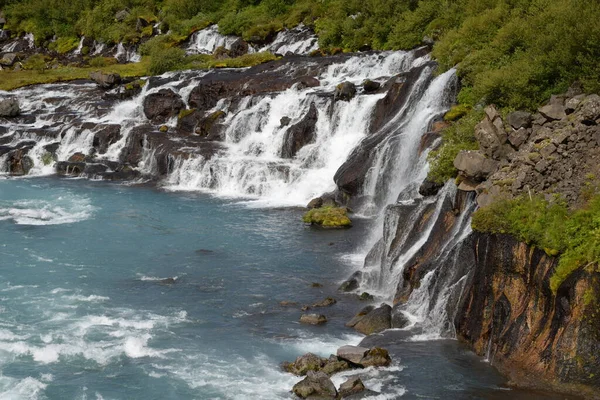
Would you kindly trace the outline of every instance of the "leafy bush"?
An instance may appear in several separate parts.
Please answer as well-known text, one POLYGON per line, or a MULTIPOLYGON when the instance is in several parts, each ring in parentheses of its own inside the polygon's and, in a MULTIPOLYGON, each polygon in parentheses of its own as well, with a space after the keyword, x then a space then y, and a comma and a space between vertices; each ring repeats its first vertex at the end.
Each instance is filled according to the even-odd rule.
POLYGON ((151 54, 149 72, 154 75, 159 75, 164 73, 170 71, 182 68, 185 64, 185 51, 179 48, 167 48, 159 53, 151 54))
POLYGON ((442 143, 439 149, 430 152, 428 156, 430 168, 427 178, 437 183, 443 183, 456 176, 457 172, 453 165, 454 160, 460 151, 465 150, 474 150, 479 147, 474 137, 474 128, 481 120, 484 113, 480 111, 470 110, 466 116, 453 123, 449 128, 445 129, 442 133, 442 143))
POLYGON ((489 206, 479 209, 473 215, 472 224, 473 230, 498 234, 511 234, 521 241, 543 248, 548 255, 560 255, 559 263, 550 280, 551 289, 556 293, 563 281, 580 268, 597 269, 600 262, 600 196, 596 195, 583 210, 569 210, 564 202, 557 200, 550 202, 540 197, 524 197, 508 200, 500 200, 489 206))

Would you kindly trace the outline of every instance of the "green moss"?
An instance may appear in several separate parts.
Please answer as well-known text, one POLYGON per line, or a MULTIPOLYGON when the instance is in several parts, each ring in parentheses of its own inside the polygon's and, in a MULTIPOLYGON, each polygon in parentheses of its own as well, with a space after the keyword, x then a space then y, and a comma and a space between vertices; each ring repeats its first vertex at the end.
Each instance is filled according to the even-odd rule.
POLYGON ((344 207, 322 207, 320 208, 312 209, 303 215, 303 222, 315 225, 319 225, 326 228, 338 228, 349 227, 353 224, 347 215, 347 209, 344 207))
POLYGON ((190 115, 196 111, 196 109, 184 109, 186 110, 181 110, 178 115, 178 119, 180 119, 180 120, 190 115))
POLYGON ((460 104, 451 108, 444 116, 444 120, 448 122, 451 122, 456 121, 466 115, 467 115, 471 108, 467 106, 462 104, 460 104))
POLYGON ((73 37, 60 37, 54 42, 53 42, 48 46, 50 50, 54 50, 60 54, 65 54, 74 50, 78 48, 79 43, 80 39, 73 37))
POLYGON ((47 166, 53 163, 55 160, 54 156, 50 153, 49 152, 45 152, 42 156, 41 158, 44 165, 47 166))
POLYGON ((169 129, 168 126, 164 125, 162 125, 159 129, 160 132, 164 133, 168 132, 169 129))

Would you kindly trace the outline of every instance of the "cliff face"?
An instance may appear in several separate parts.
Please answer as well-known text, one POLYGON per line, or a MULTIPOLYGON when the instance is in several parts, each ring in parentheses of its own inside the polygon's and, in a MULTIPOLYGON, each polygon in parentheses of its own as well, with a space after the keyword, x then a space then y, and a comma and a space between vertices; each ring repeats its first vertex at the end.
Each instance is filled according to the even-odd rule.
POLYGON ((600 398, 600 304, 595 296, 600 286, 600 275, 581 271, 575 273, 563 283, 555 296, 551 291, 549 281, 557 262, 556 258, 548 256, 542 251, 519 242, 507 235, 492 235, 473 233, 465 245, 474 265, 454 320, 457 336, 471 345, 478 354, 487 357, 491 363, 518 385, 545 388, 551 386, 553 390, 583 395, 589 398, 600 398))

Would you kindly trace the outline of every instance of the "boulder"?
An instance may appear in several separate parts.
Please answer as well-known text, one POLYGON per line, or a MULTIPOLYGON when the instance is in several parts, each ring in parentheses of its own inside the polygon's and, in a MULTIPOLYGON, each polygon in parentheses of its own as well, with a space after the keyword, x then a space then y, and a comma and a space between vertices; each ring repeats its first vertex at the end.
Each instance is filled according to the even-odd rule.
POLYGON ((404 328, 410 324, 410 320, 408 318, 399 308, 399 303, 398 305, 393 307, 391 317, 391 328, 400 329, 404 328))
POLYGON ((111 145, 117 142, 121 137, 120 130, 121 126, 117 124, 110 124, 112 125, 107 125, 99 130, 94 134, 93 147, 97 150, 99 154, 105 153, 109 147, 111 145))
POLYGON ((356 290, 359 286, 359 282, 362 277, 362 273, 361 271, 357 271, 352 274, 350 278, 342 283, 338 289, 339 291, 346 292, 350 292, 356 290))
POLYGON ((360 377, 350 377, 340 386, 339 391, 339 396, 343 398, 357 394, 364 391, 365 387, 360 377))
POLYGON ((18 99, 9 98, 9 99, 0 100, 0 117, 10 118, 18 116, 20 113, 20 108, 18 99))
POLYGON ((372 93, 376 92, 380 89, 381 85, 379 82, 373 81, 368 79, 363 82, 362 86, 365 93, 372 93))
POLYGON ((533 119, 532 114, 524 111, 516 111, 508 114, 506 119, 513 129, 518 130, 522 128, 529 128, 531 125, 533 119))
POLYGON ((560 120, 566 117, 566 108, 564 104, 564 100, 556 96, 552 96, 550 102, 546 105, 538 109, 539 113, 544 116, 548 120, 560 120))
POLYGON ((221 129, 223 126, 220 122, 224 120, 226 113, 223 111, 219 110, 214 112, 207 115, 199 120, 195 129, 195 133, 209 140, 220 140, 224 139, 221 134, 221 129))
POLYGON ((478 181, 483 180, 495 171, 498 167, 498 162, 489 158, 477 151, 460 151, 454 161, 454 167, 464 175, 478 181))
POLYGON ((249 47, 247 42, 240 38, 238 38, 235 42, 231 44, 229 51, 229 56, 232 57, 239 57, 248 53, 248 51, 249 47))
POLYGON ((164 123, 170 118, 177 116, 180 111, 185 108, 185 104, 179 95, 169 89, 162 89, 157 92, 149 95, 144 99, 143 104, 144 113, 149 120, 156 124, 164 123))
POLYGON ((354 327, 362 318, 375 309, 374 305, 369 305, 360 310, 350 321, 345 324, 346 326, 350 327, 354 327))
POLYGON ((25 149, 20 149, 14 151, 8 158, 8 168, 10 173, 14 175, 27 175, 31 169, 34 165, 32 160, 27 154, 25 149))
POLYGON ((12 66, 17 60, 18 62, 18 55, 15 53, 5 53, 0 60, 0 66, 12 66))
POLYGON ((286 362, 282 363, 282 368, 287 372, 291 373, 295 375, 302 376, 306 375, 310 371, 319 371, 325 365, 328 360, 322 358, 312 353, 308 353, 299 357, 292 363, 286 362))
MULTIPOLYGON (((509 149, 505 146, 508 136, 505 130, 504 130, 502 121, 496 114, 495 108, 493 108, 480 123, 476 125, 474 135, 478 142, 483 153, 489 157, 499 160, 506 156, 509 149), (491 114, 495 118, 493 119, 489 118, 491 114)), ((490 110, 489 106, 486 110, 490 110)))
POLYGON ((380 332, 387 329, 391 328, 391 315, 392 307, 386 304, 382 304, 379 308, 374 309, 357 322, 353 327, 356 330, 367 335, 380 332))
POLYGON ((321 370, 323 372, 330 376, 331 376, 337 373, 351 369, 350 365, 347 361, 343 360, 339 360, 338 357, 332 355, 326 363, 321 370))
POLYGON ((425 180, 421 185, 419 188, 419 194, 420 194, 425 197, 434 196, 439 192, 444 185, 443 183, 437 183, 432 181, 428 179, 425 179, 425 180))
POLYGON ((346 345, 339 348, 336 353, 337 357, 344 360, 348 361, 353 364, 359 364, 367 354, 370 349, 368 348, 357 346, 346 345))
POLYGON ((281 158, 293 158, 301 148, 308 144, 313 142, 315 137, 316 124, 318 119, 318 112, 314 103, 312 103, 307 114, 299 122, 288 128, 284 136, 283 145, 281 151, 281 158))
POLYGON ((376 347, 371 349, 370 349, 363 359, 360 361, 359 365, 365 368, 372 366, 375 367, 388 367, 391 363, 391 358, 388 351, 385 349, 376 347))
POLYGON ((303 323, 313 325, 319 325, 323 324, 327 322, 327 320, 326 316, 319 314, 303 314, 300 319, 300 322, 303 323))
POLYGON ((338 394, 334 384, 328 376, 323 372, 317 372, 309 371, 306 378, 295 385, 292 390, 294 394, 301 398, 315 397, 328 399, 326 398, 336 399, 338 394))
POLYGON ((99 71, 94 72, 90 73, 90 79, 97 83, 99 87, 105 89, 109 89, 117 85, 121 82, 121 78, 119 74, 113 73, 106 73, 99 71))
POLYGON ((600 117, 600 96, 596 94, 592 94, 584 99, 581 103, 579 108, 579 112, 584 122, 594 124, 600 117))
POLYGON ((529 138, 530 132, 529 130, 523 127, 520 128, 510 133, 508 138, 511 145, 517 149, 519 149, 523 144, 527 142, 528 138, 529 138))
POLYGON ((68 161, 72 163, 81 163, 85 162, 86 158, 85 154, 81 153, 82 152, 78 152, 76 153, 75 153, 68 158, 68 161))
POLYGON ((349 82, 344 82, 337 85, 334 94, 334 100, 350 101, 351 99, 355 97, 356 93, 356 87, 353 83, 349 82))

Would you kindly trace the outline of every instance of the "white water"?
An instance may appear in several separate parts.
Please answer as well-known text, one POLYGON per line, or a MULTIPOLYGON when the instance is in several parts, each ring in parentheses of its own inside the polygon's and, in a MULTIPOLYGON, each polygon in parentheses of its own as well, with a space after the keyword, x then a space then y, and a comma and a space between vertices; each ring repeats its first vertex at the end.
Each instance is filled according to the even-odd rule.
POLYGON ((311 53, 311 52, 319 49, 318 39, 314 32, 302 24, 292 29, 286 29, 278 33, 273 42, 260 49, 261 52, 266 51, 276 54, 286 55, 287 53, 291 53, 299 55, 306 55, 311 53))
POLYGON ((230 49, 232 44, 239 38, 235 36, 226 36, 219 33, 217 25, 213 25, 202 30, 198 31, 193 34, 187 49, 187 54, 211 54, 219 47, 223 47, 228 50, 230 49))
POLYGON ((76 55, 80 55, 83 48, 83 44, 85 39, 85 36, 82 36, 79 42, 77 49, 74 50, 74 54, 76 55))
POLYGON ((117 49, 114 57, 121 62, 133 63, 137 63, 141 61, 141 56, 137 53, 136 49, 132 47, 127 50, 121 41, 117 46, 117 49))

